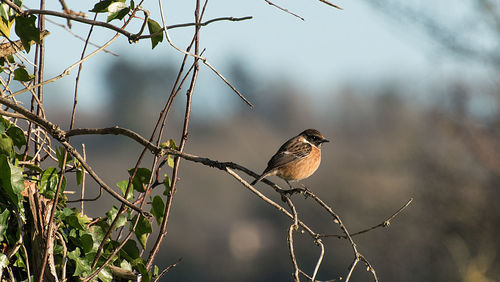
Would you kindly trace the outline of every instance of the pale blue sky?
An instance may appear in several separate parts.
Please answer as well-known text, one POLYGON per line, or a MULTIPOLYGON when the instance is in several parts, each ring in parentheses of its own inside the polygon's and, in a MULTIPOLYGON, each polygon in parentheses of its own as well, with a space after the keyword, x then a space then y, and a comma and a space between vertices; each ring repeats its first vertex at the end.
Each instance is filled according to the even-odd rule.
MULTIPOLYGON (((241 22, 218 22, 203 28, 201 36, 202 47, 207 49, 205 55, 213 65, 223 71, 229 59, 240 58, 260 77, 287 77, 297 85, 314 93, 352 83, 413 77, 418 81, 431 81, 440 76, 446 77, 464 68, 462 62, 458 62, 416 32, 392 19, 386 17, 361 0, 346 0, 335 2, 344 8, 341 12, 314 0, 302 1, 274 1, 305 18, 305 22, 260 1, 211 0, 204 19, 226 16, 254 16, 252 20, 241 22)), ((142 61, 149 63, 166 62, 177 62, 182 55, 174 51, 165 41, 152 51, 149 40, 130 45, 123 36, 108 48, 121 55, 117 57, 102 53, 92 58, 85 64, 80 89, 80 104, 97 110, 95 100, 106 95, 100 73, 110 61, 123 59, 142 61)), ((53 32, 47 40, 47 68, 46 77, 57 75, 79 58, 83 43, 59 27, 47 23, 47 28, 53 32)), ((192 22, 194 1, 163 1, 167 24, 192 22)), ((66 91, 60 99, 71 102, 75 70, 55 87, 59 92, 66 91)), ((192 28, 172 30, 172 39, 180 46, 185 46, 192 33, 192 28)), ((215 88, 212 92, 219 92, 220 82, 209 83, 217 78, 204 68, 199 81, 215 88)), ((114 34, 98 27, 92 40, 97 43, 104 42, 114 34)), ((160 22, 157 1, 148 1, 145 7, 152 11, 152 18, 160 22)), ((87 10, 86 1, 66 1, 73 10, 87 10)), ((88 32, 88 26, 73 22, 73 31, 83 36, 88 32)), ((57 0, 48 7, 59 10, 57 0)), ((26 6, 33 7, 35 1, 25 1, 26 6)), ((137 25, 129 27, 130 32, 138 29, 137 25)), ((65 20, 50 18, 64 24, 65 20)), ((101 15, 99 19, 105 21, 105 15, 101 15)), ((113 21, 117 26, 119 21, 113 21)))

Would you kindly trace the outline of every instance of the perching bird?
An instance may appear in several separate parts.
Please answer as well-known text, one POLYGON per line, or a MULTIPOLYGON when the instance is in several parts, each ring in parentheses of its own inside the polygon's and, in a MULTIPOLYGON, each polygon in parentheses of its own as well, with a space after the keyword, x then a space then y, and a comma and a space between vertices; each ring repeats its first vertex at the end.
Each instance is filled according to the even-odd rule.
POLYGON ((321 144, 325 142, 329 142, 318 130, 312 129, 308 129, 284 143, 268 162, 267 167, 257 179, 251 183, 252 186, 266 177, 275 175, 285 180, 290 187, 292 187, 288 181, 296 181, 304 179, 310 176, 316 171, 320 164, 321 160, 321 144))

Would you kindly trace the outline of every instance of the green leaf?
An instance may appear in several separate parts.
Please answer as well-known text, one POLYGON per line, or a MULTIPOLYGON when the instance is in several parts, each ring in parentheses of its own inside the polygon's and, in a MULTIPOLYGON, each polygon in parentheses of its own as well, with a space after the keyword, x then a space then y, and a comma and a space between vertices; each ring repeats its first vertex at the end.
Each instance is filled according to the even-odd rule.
POLYGON ((0 254, 0 272, 3 272, 3 269, 7 267, 9 264, 9 260, 7 256, 5 254, 1 253, 0 254))
POLYGON ((13 141, 8 135, 3 133, 4 134, 0 134, 0 154, 2 154, 10 157, 13 153, 13 141))
POLYGON ((167 158, 167 163, 169 167, 173 168, 175 163, 174 161, 174 157, 170 155, 168 155, 167 158))
POLYGON ((31 45, 31 41, 34 41, 39 44, 40 42, 40 30, 36 27, 35 23, 36 17, 33 15, 27 17, 21 16, 17 16, 15 22, 15 31, 17 35, 18 35, 22 42, 23 46, 27 53, 29 53, 31 45))
POLYGON ((128 200, 134 199, 133 198, 133 190, 134 192, 133 186, 131 186, 129 191, 128 195, 125 196, 126 191, 128 184, 128 180, 123 180, 121 181, 120 181, 116 184, 118 188, 122 191, 122 195, 128 200))
POLYGON ((9 121, 0 116, 0 133, 5 133, 7 131, 11 124, 9 121))
POLYGON ((167 174, 164 175, 164 179, 163 183, 165 187, 165 191, 164 191, 163 195, 168 195, 170 191, 171 187, 171 182, 167 174))
MULTIPOLYGON (((14 4, 19 7, 22 8, 23 2, 23 0, 13 0, 14 4)), ((16 15, 16 12, 12 9, 10 9, 9 14, 12 18, 13 17, 16 15)))
MULTIPOLYGON (((149 169, 145 168, 138 168, 132 183, 134 187, 134 190, 141 192, 145 192, 144 187, 148 185, 151 177, 151 172, 149 169)), ((130 176, 132 176, 134 169, 129 169, 128 171, 130 176)))
POLYGON ((26 144, 26 139, 24 133, 22 129, 12 124, 8 130, 7 131, 8 136, 12 139, 15 146, 19 149, 26 144))
POLYGON ((70 209, 68 208, 63 208, 62 213, 63 221, 68 225, 73 228, 72 231, 75 230, 87 230, 87 224, 92 220, 88 216, 84 215, 81 213, 75 208, 70 209))
POLYGON ((82 251, 83 249, 84 253, 88 253, 91 251, 92 251, 94 244, 92 236, 87 232, 80 232, 80 236, 81 235, 79 238, 81 243, 82 251))
MULTIPOLYGON (((118 209, 117 208, 113 206, 113 208, 109 211, 106 214, 107 218, 106 222, 107 222, 110 226, 115 219, 118 213, 118 209)), ((123 214, 119 216, 119 217, 116 224, 115 223, 114 229, 116 229, 123 226, 127 223, 127 218, 125 214, 123 214)))
POLYGON ((74 271, 73 276, 87 276, 91 271, 91 266, 89 261, 84 258, 81 258, 80 255, 81 253, 80 248, 75 248, 75 250, 68 252, 67 257, 74 262, 75 266, 75 270, 74 271))
POLYGON ((83 174, 84 168, 77 168, 76 173, 76 181, 78 186, 82 184, 83 180, 83 174))
POLYGON ((125 270, 132 271, 132 267, 130 263, 126 260, 122 260, 120 263, 120 268, 124 269, 125 270))
MULTIPOLYGON (((152 231, 152 227, 151 224, 145 217, 141 215, 135 230, 135 234, 141 245, 144 249, 146 246, 148 233, 149 235, 152 231)), ((134 217, 132 221, 136 222, 134 221, 137 219, 137 215, 134 217)), ((130 227, 132 231, 132 224, 130 227)))
POLYGON ((160 225, 163 219, 165 209, 165 205, 161 197, 159 196, 155 196, 153 199, 152 203, 151 212, 155 218, 158 224, 159 225, 160 225))
POLYGON ((134 10, 135 8, 135 2, 132 0, 130 2, 130 10, 134 10))
MULTIPOLYGON (((151 19, 148 19, 148 28, 150 35, 152 35, 162 30, 162 28, 159 23, 151 19)), ((151 38, 152 45, 152 49, 154 49, 158 43, 163 41, 163 32, 159 33, 159 34, 152 37, 151 38)))
POLYGON ((5 232, 7 231, 8 227, 8 221, 10 213, 11 212, 7 209, 5 209, 0 215, 0 242, 4 241, 5 232))
POLYGON ((137 244, 135 240, 129 239, 125 244, 121 250, 122 251, 130 258, 132 258, 128 261, 138 258, 139 258, 140 252, 137 246, 137 244))
POLYGON ((22 169, 18 167, 11 164, 8 160, 7 156, 3 155, 0 155, 0 189, 4 189, 15 206, 17 207, 21 214, 21 216, 24 220, 24 209, 22 203, 23 198, 21 193, 24 189, 24 182, 23 173, 22 169))
POLYGON ((111 4, 107 7, 108 13, 107 22, 109 22, 115 19, 119 19, 120 20, 124 18, 128 13, 130 9, 125 3, 119 2, 115 2, 111 4))
POLYGON ((106 1, 101 1, 96 3, 93 8, 90 12, 99 13, 107 12, 108 10, 108 6, 109 6, 115 1, 108 0, 104 0, 106 1))
POLYGON ((138 258, 134 260, 133 259, 132 263, 134 267, 142 276, 142 282, 150 282, 151 280, 152 274, 151 272, 147 270, 144 264, 144 260, 142 258, 138 258))
MULTIPOLYGON (((56 157, 58 160, 58 165, 60 169, 62 169, 64 161, 64 156, 66 151, 64 147, 59 147, 57 148, 56 149, 56 157)), ((73 159, 72 155, 68 153, 66 159, 66 164, 70 163, 73 159)))
POLYGON ((0 7, 0 17, 5 20, 8 21, 10 20, 8 13, 8 10, 11 8, 6 4, 1 4, 0 7))
POLYGON ((34 77, 34 75, 29 75, 25 68, 20 67, 15 70, 14 71, 14 80, 21 81, 29 81, 33 79, 34 77))
POLYGON ((113 281, 113 276, 111 272, 108 267, 104 267, 98 274, 98 278, 101 279, 99 280, 105 282, 109 282, 113 281))
POLYGON ((9 37, 10 35, 10 31, 14 22, 14 20, 8 21, 2 18, 1 20, 0 18, 0 30, 2 35, 5 34, 5 36, 9 37))
MULTIPOLYGON (((3 33, 4 35, 8 37, 10 36, 10 32, 12 25, 13 25, 16 12, 12 9, 6 4, 1 4, 0 7, 0 29, 3 33)), ((14 1, 14 3, 18 4, 18 7, 22 7, 22 1, 14 1), (21 3, 17 3, 15 2, 21 2, 21 3)))
MULTIPOLYGON (((58 168, 50 167, 45 170, 41 177, 41 180, 39 188, 40 193, 44 194, 47 198, 52 199, 54 198, 56 190, 58 185, 59 179, 59 175, 57 169, 58 168)), ((66 179, 67 178, 63 177, 63 182, 62 180, 60 192, 62 194, 65 188, 66 184, 66 179)))

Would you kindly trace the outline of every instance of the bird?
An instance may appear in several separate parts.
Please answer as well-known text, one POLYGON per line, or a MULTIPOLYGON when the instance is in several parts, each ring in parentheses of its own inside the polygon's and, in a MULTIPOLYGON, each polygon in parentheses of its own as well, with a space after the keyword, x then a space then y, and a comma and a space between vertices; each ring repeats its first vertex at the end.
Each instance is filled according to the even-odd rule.
POLYGON ((250 185, 254 185, 266 177, 275 175, 285 180, 289 187, 293 188, 289 181, 298 181, 310 177, 319 167, 321 160, 321 147, 322 143, 329 142, 317 129, 307 129, 293 137, 284 143, 279 149, 271 158, 268 163, 266 168, 259 177, 254 180, 250 185))

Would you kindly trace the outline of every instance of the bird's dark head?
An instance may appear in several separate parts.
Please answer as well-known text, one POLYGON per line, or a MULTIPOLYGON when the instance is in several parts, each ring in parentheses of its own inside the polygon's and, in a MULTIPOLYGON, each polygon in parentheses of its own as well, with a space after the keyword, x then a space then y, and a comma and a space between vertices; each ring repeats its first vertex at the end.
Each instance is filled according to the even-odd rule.
POLYGON ((313 144, 318 147, 323 143, 325 142, 329 142, 329 140, 324 137, 318 130, 314 129, 308 129, 299 134, 299 136, 303 136, 307 141, 313 144))

